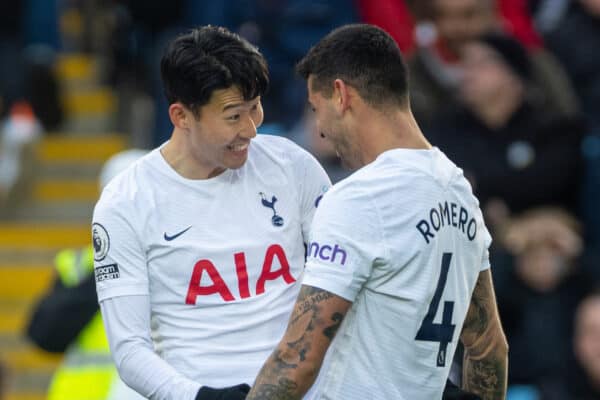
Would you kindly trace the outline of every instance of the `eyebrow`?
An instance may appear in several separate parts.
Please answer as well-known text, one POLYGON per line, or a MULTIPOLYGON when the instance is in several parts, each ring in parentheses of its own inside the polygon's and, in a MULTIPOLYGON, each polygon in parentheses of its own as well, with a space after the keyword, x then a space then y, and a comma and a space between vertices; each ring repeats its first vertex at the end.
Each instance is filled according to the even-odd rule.
POLYGON ((237 108, 242 106, 245 104, 242 102, 239 102, 235 103, 231 103, 223 107, 222 111, 224 112, 233 108, 237 108))

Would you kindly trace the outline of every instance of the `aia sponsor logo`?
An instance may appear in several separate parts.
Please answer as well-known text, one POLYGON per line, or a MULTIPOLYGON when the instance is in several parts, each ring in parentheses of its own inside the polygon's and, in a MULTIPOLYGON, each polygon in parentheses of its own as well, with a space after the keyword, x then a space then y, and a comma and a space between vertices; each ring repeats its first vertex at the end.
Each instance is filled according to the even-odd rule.
MULTIPOLYGON (((235 292, 227 284, 212 261, 208 259, 201 259, 194 266, 185 301, 189 305, 195 305, 198 297, 219 294, 226 303, 236 300, 235 292)), ((290 266, 284 250, 279 244, 272 244, 267 248, 259 277, 254 284, 254 295, 260 295, 264 293, 267 282, 282 280, 288 285, 296 281, 290 271, 290 266)), ((233 255, 237 280, 237 286, 238 300, 252 297, 245 252, 238 252, 233 255)))

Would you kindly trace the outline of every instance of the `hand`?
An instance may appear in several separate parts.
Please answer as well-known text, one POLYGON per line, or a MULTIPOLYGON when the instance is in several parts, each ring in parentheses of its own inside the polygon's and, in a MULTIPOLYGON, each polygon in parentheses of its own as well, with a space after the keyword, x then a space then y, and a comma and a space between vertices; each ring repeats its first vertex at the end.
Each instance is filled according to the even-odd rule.
POLYGON ((202 386, 199 391, 197 395, 195 400, 244 400, 250 389, 250 386, 246 384, 241 384, 233 386, 222 388, 213 388, 206 386, 202 386))
POLYGON ((445 389, 443 393, 442 400, 481 400, 481 398, 477 395, 463 390, 458 387, 449 380, 447 380, 445 389))
POLYGON ((583 246, 583 242, 579 232, 579 225, 577 221, 567 213, 559 209, 547 209, 532 210, 522 216, 511 218, 504 228, 500 240, 509 251, 516 255, 522 254, 531 247, 545 246, 549 246, 556 250, 559 255, 568 259, 573 259, 581 253, 583 246))

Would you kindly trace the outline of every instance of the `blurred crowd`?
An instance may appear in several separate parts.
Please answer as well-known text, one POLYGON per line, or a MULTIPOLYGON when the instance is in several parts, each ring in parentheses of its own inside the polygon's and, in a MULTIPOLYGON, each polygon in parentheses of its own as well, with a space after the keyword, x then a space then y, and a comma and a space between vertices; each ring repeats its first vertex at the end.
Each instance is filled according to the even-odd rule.
MULTIPOLYGON (((407 57, 411 82, 411 106, 427 138, 463 169, 479 199, 494 240, 491 257, 499 307, 510 348, 509 400, 600 399, 600 214, 597 209, 600 200, 600 0, 226 0, 215 2, 187 0, 92 0, 61 1, 62 7, 80 7, 88 23, 80 48, 104 59, 104 78, 120 96, 118 130, 130 135, 132 146, 148 148, 161 144, 171 133, 166 101, 160 89, 158 63, 165 42, 188 27, 207 23, 226 26, 256 44, 269 62, 272 86, 263 100, 265 115, 264 133, 288 136, 310 150, 322 163, 335 182, 347 176, 330 147, 319 137, 306 104, 304 82, 294 76, 293 66, 318 39, 342 23, 363 22, 378 25, 392 34, 407 57)), ((18 164, 14 157, 37 137, 60 126, 62 115, 52 68, 56 52, 72 50, 73 44, 57 38, 58 6, 49 11, 48 2, 46 1, 0 2, 0 194, 7 193, 19 173, 5 166, 18 164)))

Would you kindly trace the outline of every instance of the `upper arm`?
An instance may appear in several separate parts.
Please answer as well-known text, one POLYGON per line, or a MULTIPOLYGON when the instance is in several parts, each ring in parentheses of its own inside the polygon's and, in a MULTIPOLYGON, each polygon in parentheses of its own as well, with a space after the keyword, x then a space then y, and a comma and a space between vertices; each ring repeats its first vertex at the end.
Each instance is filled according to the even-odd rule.
POLYGON ((305 273, 303 279, 303 284, 325 289, 349 301, 354 300, 373 272, 373 265, 379 259, 387 257, 385 242, 382 232, 380 220, 369 192, 360 185, 350 185, 341 183, 326 194, 316 212, 310 235, 310 242, 307 247, 307 256, 305 273))
POLYGON ((122 296, 149 295, 145 252, 141 240, 141 218, 139 217, 132 199, 125 199, 114 193, 104 194, 96 206, 94 212, 92 228, 92 239, 94 247, 94 262, 97 292, 100 301, 111 297, 122 296))
POLYGON ((463 327, 461 334, 461 340, 466 349, 477 347, 480 343, 494 341, 498 339, 505 341, 504 334, 500 322, 492 280, 491 271, 492 270, 488 269, 480 272, 471 299, 469 309, 463 327))

